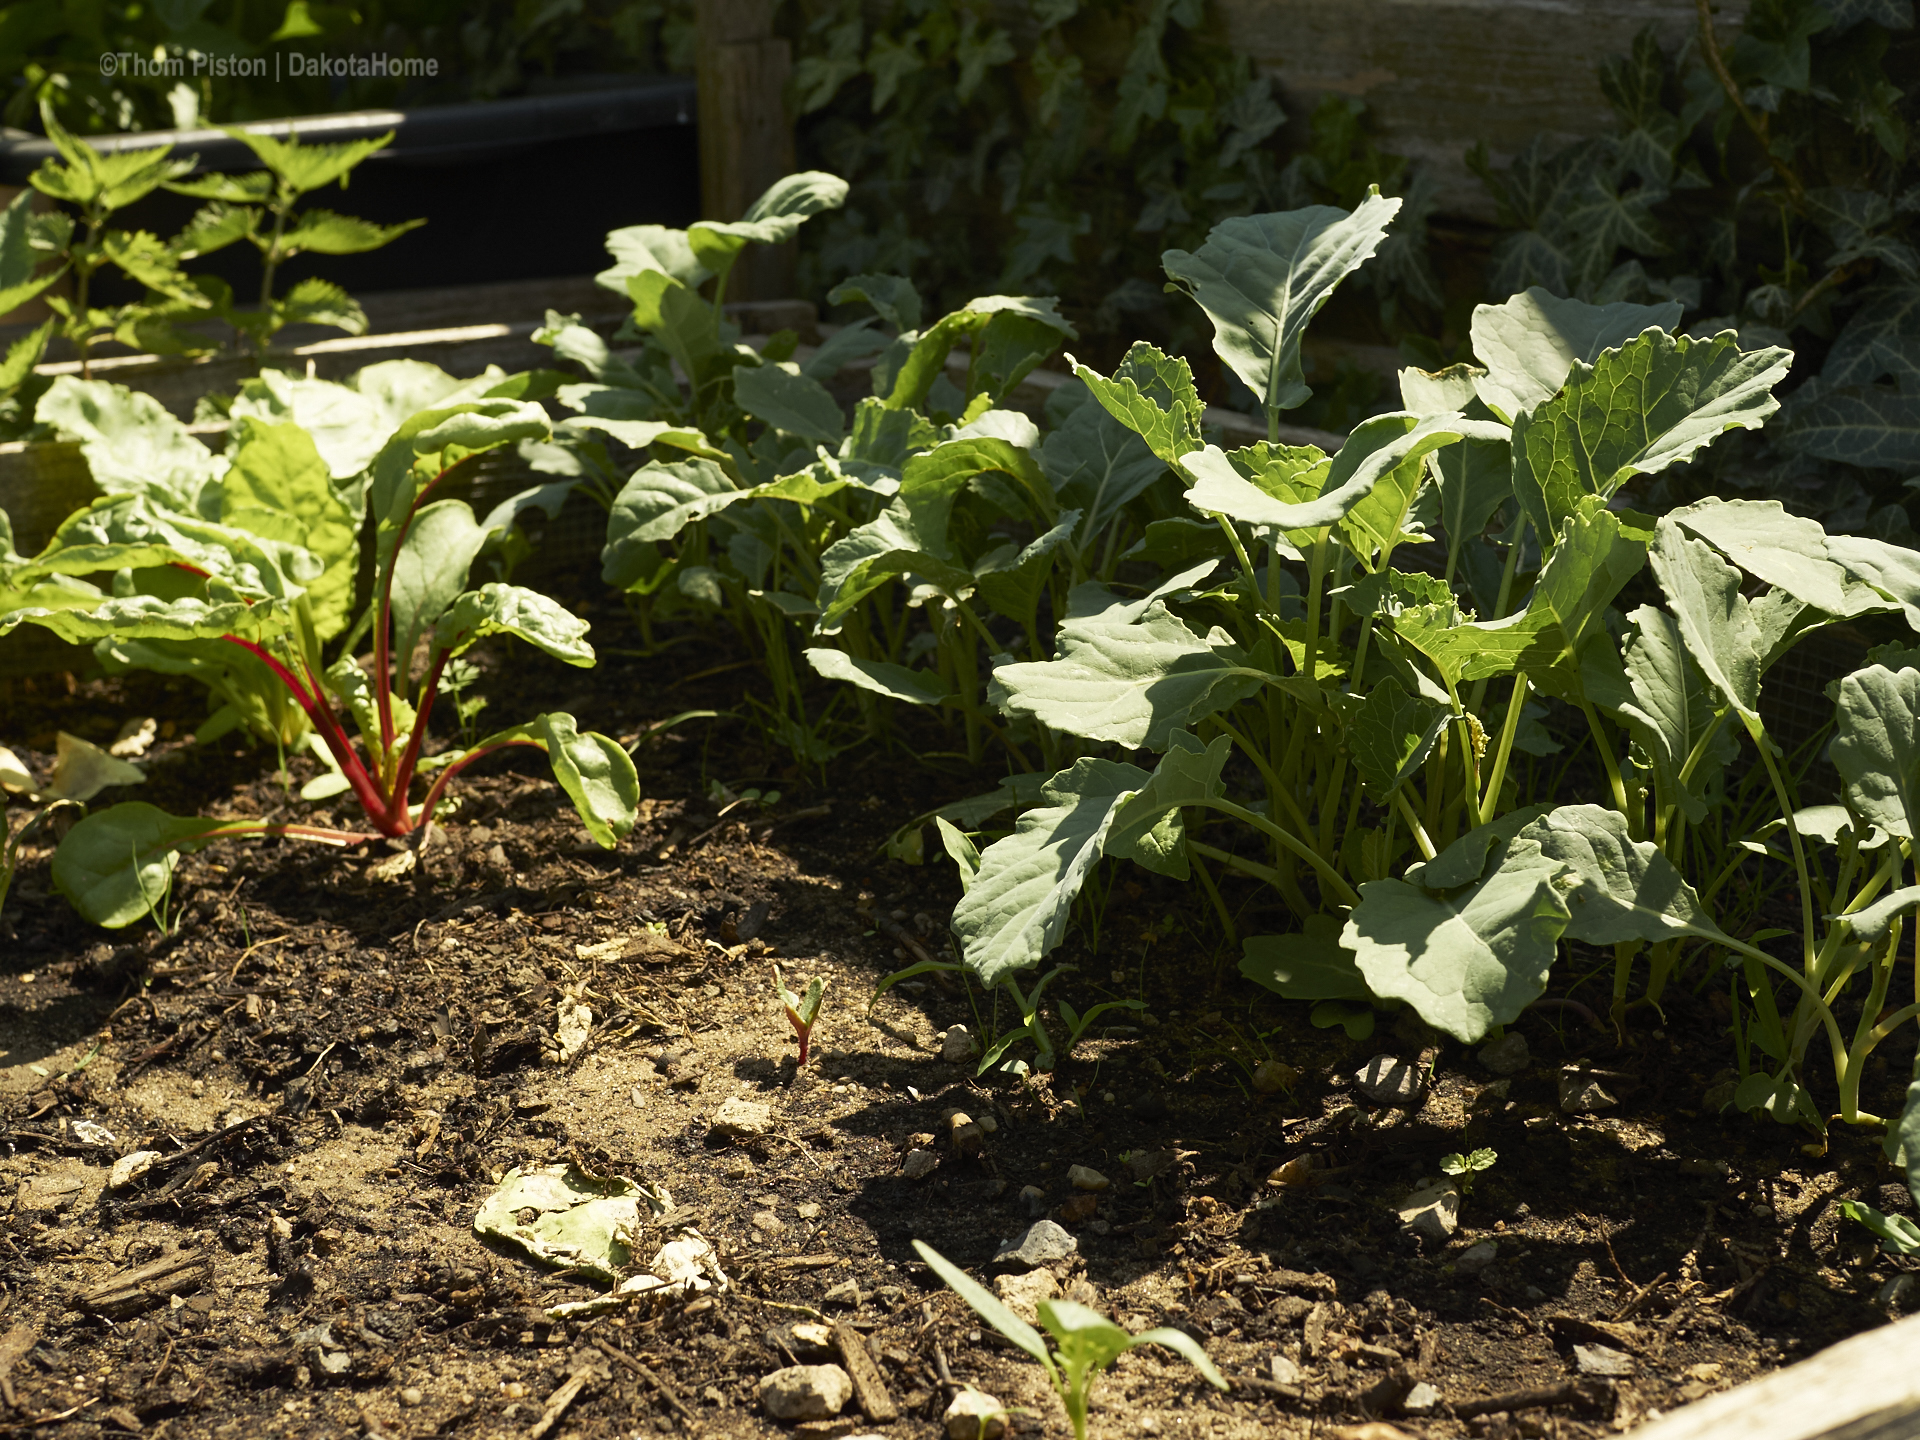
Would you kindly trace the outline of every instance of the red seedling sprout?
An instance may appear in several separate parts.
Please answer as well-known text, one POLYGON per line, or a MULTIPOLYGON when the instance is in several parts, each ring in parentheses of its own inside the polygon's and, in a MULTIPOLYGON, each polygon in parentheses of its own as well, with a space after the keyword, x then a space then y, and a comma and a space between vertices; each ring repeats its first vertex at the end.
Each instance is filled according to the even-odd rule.
POLYGON ((824 993, 825 981, 817 977, 809 982, 804 996, 797 996, 786 987, 779 968, 776 964, 773 968, 776 989, 785 1009, 787 1017, 798 1038, 799 1044, 798 1066, 804 1068, 808 1060, 811 1030, 818 1016, 824 993))

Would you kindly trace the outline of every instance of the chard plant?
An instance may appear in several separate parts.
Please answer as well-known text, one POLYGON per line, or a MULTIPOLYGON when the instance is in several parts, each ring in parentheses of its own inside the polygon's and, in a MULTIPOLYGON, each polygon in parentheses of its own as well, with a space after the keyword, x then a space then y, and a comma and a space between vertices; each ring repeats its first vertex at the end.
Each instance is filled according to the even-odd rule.
POLYGON ((1045 1338, 971 1277, 924 1242, 916 1239, 913 1246, 926 1264, 987 1323, 1040 1365, 1070 1419, 1076 1440, 1086 1440, 1088 1407, 1094 1379, 1127 1351, 1151 1343, 1171 1350, 1190 1363, 1215 1389, 1228 1390, 1227 1382, 1193 1338, 1177 1328, 1155 1328, 1133 1335, 1089 1307, 1067 1300, 1041 1300, 1036 1307, 1040 1322, 1055 1344, 1051 1350, 1045 1338))
POLYGON ((328 459, 312 434, 299 423, 242 416, 237 443, 222 464, 191 440, 203 470, 175 489, 163 467, 149 466, 146 489, 107 494, 65 521, 39 556, 11 558, 0 572, 0 633, 33 622, 71 641, 127 647, 128 663, 185 669, 231 651, 253 662, 300 712, 363 814, 366 829, 171 816, 147 804, 123 804, 89 816, 69 832, 54 858, 54 880, 87 919, 109 927, 132 923, 169 884, 175 855, 219 838, 275 834, 347 846, 387 837, 417 841, 458 773, 489 755, 518 746, 542 750, 592 838, 610 847, 633 825, 639 790, 632 762, 617 743, 555 712, 437 754, 428 744, 429 720, 449 665, 488 635, 514 635, 570 665, 593 664, 586 623, 537 592, 496 581, 470 586, 468 572, 492 533, 462 501, 435 496, 460 467, 499 447, 550 433, 523 377, 487 378, 488 392, 411 410, 371 458, 352 507, 335 487, 328 459), (360 511, 374 537, 366 580, 373 598, 359 625, 350 624, 359 560, 360 511), (113 574, 112 592, 93 589, 79 576, 113 574), (352 643, 370 634, 373 654, 362 664, 352 643))
MULTIPOLYGON (((1887 1004, 1901 925, 1920 888, 1899 885, 1912 863, 1912 714, 1920 693, 1920 651, 1895 651, 1839 684, 1833 762, 1845 779, 1839 807, 1804 809, 1757 707, 1764 672, 1814 629, 1880 612, 1920 625, 1920 556, 1878 540, 1834 536, 1772 503, 1708 500, 1656 518, 1626 508, 1624 486, 1691 458, 1727 430, 1764 424, 1792 357, 1777 348, 1743 353, 1734 335, 1674 336, 1679 306, 1583 305, 1535 290, 1473 316, 1474 365, 1402 374, 1403 410, 1364 421, 1335 455, 1268 442, 1225 454, 1198 434, 1199 401, 1183 363, 1150 356, 1157 394, 1131 375, 1078 371, 1100 405, 1180 471, 1197 524, 1178 532, 1187 568, 1138 598, 1078 591, 1058 627, 1053 658, 998 662, 991 679, 1002 713, 1083 739, 1160 754, 1152 769, 1091 754, 1050 776, 1012 834, 983 850, 953 919, 967 965, 990 986, 1035 966, 1061 940, 1076 897, 1103 856, 1201 882, 1233 934, 1209 865, 1265 883, 1299 928, 1245 939, 1242 971, 1295 999, 1398 999, 1440 1030, 1473 1041, 1540 998, 1563 940, 1613 950, 1615 1023, 1695 959, 1725 960, 1743 977, 1747 1042, 1767 1059, 1740 1087, 1739 1104, 1822 1127, 1804 1076, 1813 1037, 1829 1042, 1841 1120, 1876 1124, 1857 1102, 1865 1056, 1920 1009, 1887 1004), (1736 867, 1693 841, 1745 739, 1771 793, 1774 824, 1752 846, 1791 868, 1800 920, 1792 959, 1765 948, 1783 929, 1728 934, 1713 906, 1736 867), (1552 747, 1541 701, 1579 725, 1600 783, 1590 804, 1527 803, 1515 756, 1552 747), (1649 566, 1661 605, 1613 606, 1649 566), (1861 1015, 1844 1034, 1842 1001, 1861 1015), (1232 827, 1217 844, 1202 825, 1232 827)), ((1166 272, 1208 312, 1219 356, 1261 399, 1270 423, 1305 397, 1298 340, 1314 309, 1383 240, 1396 203, 1374 197, 1350 213, 1324 207, 1222 223, 1196 253, 1168 252, 1166 272)))

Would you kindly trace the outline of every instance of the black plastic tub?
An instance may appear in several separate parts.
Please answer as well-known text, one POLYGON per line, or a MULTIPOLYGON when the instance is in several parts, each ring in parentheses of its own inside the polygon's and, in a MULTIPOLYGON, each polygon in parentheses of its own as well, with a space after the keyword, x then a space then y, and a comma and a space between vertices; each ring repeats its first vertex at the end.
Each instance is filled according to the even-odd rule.
MULTIPOLYGON (((602 239, 617 226, 652 223, 683 227, 698 218, 699 182, 694 81, 673 76, 576 92, 407 110, 367 111, 248 123, 248 131, 333 143, 394 132, 395 142, 361 164, 344 191, 335 186, 314 193, 304 202, 387 224, 425 217, 428 224, 367 255, 300 257, 282 269, 276 292, 309 275, 320 274, 357 294, 593 273, 610 263, 602 239)), ((102 149, 140 149, 171 142, 177 156, 198 156, 198 172, 259 169, 251 150, 220 131, 207 129, 90 137, 102 149)), ((169 236, 182 226, 200 202, 160 191, 116 215, 115 224, 169 236)), ((243 304, 258 295, 258 253, 244 242, 189 264, 190 270, 226 278, 243 304)), ((55 150, 47 139, 10 129, 0 135, 0 184, 19 185, 55 150)), ((110 303, 136 298, 138 289, 110 272, 101 279, 98 299, 110 303)))

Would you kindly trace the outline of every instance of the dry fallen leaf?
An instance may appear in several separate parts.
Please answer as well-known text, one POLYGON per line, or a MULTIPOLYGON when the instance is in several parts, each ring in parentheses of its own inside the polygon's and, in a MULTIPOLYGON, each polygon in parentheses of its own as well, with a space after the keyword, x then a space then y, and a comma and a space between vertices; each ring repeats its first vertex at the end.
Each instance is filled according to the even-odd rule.
POLYGON ((87 741, 60 731, 57 736, 57 758, 51 782, 41 799, 62 799, 86 802, 110 787, 143 783, 146 777, 145 772, 87 741))
POLYGON ((0 789, 12 793, 32 794, 35 787, 33 777, 14 752, 4 747, 0 747, 0 789))
POLYGON ((151 746, 157 735, 157 721, 152 717, 132 718, 123 723, 115 739, 108 748, 110 754, 116 757, 126 758, 142 756, 151 746))

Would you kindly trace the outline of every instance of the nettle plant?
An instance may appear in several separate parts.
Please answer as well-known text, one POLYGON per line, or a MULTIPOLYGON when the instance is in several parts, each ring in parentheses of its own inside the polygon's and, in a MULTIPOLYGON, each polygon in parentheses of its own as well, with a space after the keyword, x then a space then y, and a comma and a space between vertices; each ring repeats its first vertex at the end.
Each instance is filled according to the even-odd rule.
MULTIPOLYGON (((866 274, 844 281, 829 298, 874 310, 805 354, 789 332, 747 348, 720 309, 728 270, 743 243, 784 240, 807 215, 839 203, 845 187, 832 176, 797 175, 779 183, 735 226, 701 224, 683 232, 640 226, 608 237, 619 264, 600 278, 634 297, 633 331, 645 341, 636 358, 621 358, 589 329, 554 316, 546 334, 558 354, 586 366, 596 383, 560 388, 559 399, 580 413, 559 429, 586 456, 579 468, 605 463, 581 439, 600 434, 659 456, 633 472, 612 502, 604 577, 649 608, 669 596, 723 608, 765 661, 770 683, 766 727, 801 760, 820 764, 836 750, 826 724, 844 699, 869 734, 886 730, 889 701, 925 707, 950 720, 971 763, 999 748, 1023 771, 1059 764, 1072 740, 1024 722, 1008 727, 991 706, 990 669, 1004 655, 1046 656, 1053 624, 1085 586, 1108 580, 1148 542, 1150 525, 1178 514, 1179 493, 1167 461, 1075 385, 1047 405, 1048 432, 1006 403, 1016 386, 1075 333, 1049 298, 987 296, 924 325, 920 296, 904 277, 866 274), (829 382, 866 363, 870 393, 854 402, 850 422, 829 382), (846 683, 823 712, 807 712, 806 672, 846 683)), ((1166 357, 1140 346, 1122 376, 1154 395, 1166 357)))
MULTIPOLYGON (((1878 540, 1834 535, 1772 503, 1707 500, 1656 518, 1626 508, 1623 486, 1691 458, 1726 430, 1763 424, 1790 354, 1671 334, 1678 306, 1586 305, 1533 290, 1473 316, 1474 365, 1402 376, 1403 410, 1361 424, 1336 455, 1268 442, 1226 454, 1199 435, 1200 403, 1182 362, 1154 361, 1158 392, 1079 369, 1098 403, 1182 473, 1193 518, 1178 531, 1187 568, 1136 598, 1082 593, 1060 623, 1053 659, 999 663, 991 680, 1003 714, 1087 740, 1160 753, 1152 769, 1092 754, 1051 775, 1013 833, 982 851, 953 919, 967 965, 990 986, 1035 966, 1062 938, 1076 898, 1101 857, 1126 858, 1169 877, 1197 875, 1233 934, 1209 865, 1264 882, 1300 928, 1246 939, 1242 971, 1295 999, 1400 1001, 1460 1040, 1477 1040, 1542 996, 1562 940, 1613 950, 1615 1023, 1701 956, 1730 965, 1741 989, 1742 1106, 1823 1125, 1805 1082, 1806 1049, 1817 1034, 1830 1043, 1841 1120, 1873 1123, 1857 1103, 1865 1056, 1920 1008, 1885 1008, 1902 925, 1920 886, 1897 888, 1914 858, 1908 796, 1920 794, 1920 651, 1889 651, 1838 685, 1832 758, 1845 783, 1837 805, 1803 808, 1757 705, 1764 675, 1791 646, 1821 626, 1883 612, 1920 628, 1920 555, 1878 540), (1546 701, 1583 730, 1591 801, 1564 805, 1568 769, 1532 803, 1517 758, 1559 747, 1539 722, 1546 701), (1714 916, 1750 863, 1790 865, 1801 923, 1791 932, 1714 916), (1713 816, 1731 779, 1772 812, 1751 834, 1726 835, 1713 816), (1657 602, 1614 608, 1629 585, 1657 602), (1862 1006, 1849 1036, 1839 1013, 1862 1006)), ((1397 202, 1373 197, 1350 213, 1323 207, 1223 222, 1196 253, 1168 252, 1166 270, 1210 316, 1218 355, 1261 398, 1270 422, 1304 398, 1298 340, 1310 316, 1382 239, 1397 202)))
POLYGON ((130 470, 141 480, 70 516, 39 555, 0 566, 0 633, 33 622, 72 642, 95 642, 123 664, 199 675, 244 712, 263 686, 276 688, 301 714, 338 778, 306 794, 352 793, 368 828, 175 817, 147 804, 122 804, 86 817, 67 834, 53 860, 54 881, 88 920, 113 927, 136 921, 167 888, 175 855, 221 838, 274 834, 349 846, 386 837, 418 842, 456 774, 485 757, 515 746, 542 749, 591 837, 610 847, 633 826, 639 790, 631 758, 609 737, 579 731, 572 716, 552 712, 466 745, 434 751, 428 723, 450 664, 486 636, 511 633, 573 666, 593 664, 586 623, 536 591, 495 581, 472 586, 468 576, 483 547, 518 511, 510 501, 481 524, 464 502, 435 495, 459 469, 495 448, 550 434, 537 376, 488 376, 463 387, 428 367, 399 362, 330 388, 362 401, 361 422, 385 413, 384 437, 353 483, 337 485, 336 469, 353 465, 367 434, 350 426, 313 431, 284 415, 342 404, 305 388, 330 382, 269 381, 244 400, 229 454, 213 457, 153 402, 115 387, 62 379, 41 406, 96 425, 86 453, 105 489, 130 470), (369 608, 353 622, 362 517, 373 526, 369 608), (353 647, 370 633, 373 654, 364 664, 353 647), (110 591, 79 577, 110 574, 110 591))
POLYGON ((42 105, 42 122, 61 158, 46 160, 29 179, 33 189, 77 213, 20 214, 17 259, 58 257, 57 268, 33 282, 39 289, 69 274, 72 292, 47 297, 57 317, 15 346, 0 382, 22 385, 55 332, 74 345, 86 376, 93 347, 110 339, 137 350, 194 354, 218 348, 206 331, 181 328, 191 322, 223 321, 246 338, 257 353, 287 323, 322 324, 358 335, 367 327, 363 311, 339 286, 315 277, 298 282, 285 296, 274 296, 278 267, 300 253, 347 254, 377 249, 425 221, 385 227, 322 209, 295 214, 299 197, 332 183, 347 184, 354 167, 392 141, 393 135, 335 145, 312 145, 226 128, 258 155, 267 169, 239 176, 213 175, 190 180, 195 158, 175 158, 170 145, 142 150, 102 151, 64 130, 49 105, 42 105), (217 277, 188 275, 184 265, 245 239, 261 251, 263 276, 257 309, 237 309, 230 287, 217 277), (209 201, 170 239, 113 226, 114 214, 160 188, 209 201), (139 302, 106 308, 95 303, 94 279, 110 265, 146 288, 139 302), (31 357, 16 378, 13 363, 29 339, 31 357))

